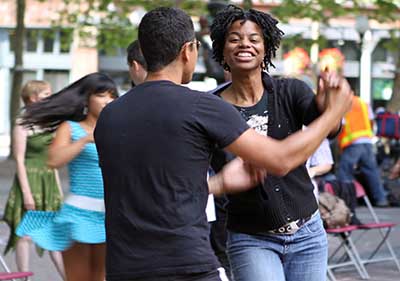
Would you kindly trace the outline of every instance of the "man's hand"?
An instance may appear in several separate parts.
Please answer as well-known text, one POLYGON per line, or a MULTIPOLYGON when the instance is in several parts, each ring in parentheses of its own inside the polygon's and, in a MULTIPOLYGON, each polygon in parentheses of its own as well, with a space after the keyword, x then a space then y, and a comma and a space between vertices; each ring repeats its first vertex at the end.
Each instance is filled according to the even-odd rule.
POLYGON ((267 174, 265 169, 258 168, 248 163, 243 162, 242 158, 235 158, 235 159, 226 164, 220 173, 215 176, 219 177, 219 184, 222 189, 220 193, 234 193, 244 191, 250 189, 254 187, 261 182, 263 182, 267 174))

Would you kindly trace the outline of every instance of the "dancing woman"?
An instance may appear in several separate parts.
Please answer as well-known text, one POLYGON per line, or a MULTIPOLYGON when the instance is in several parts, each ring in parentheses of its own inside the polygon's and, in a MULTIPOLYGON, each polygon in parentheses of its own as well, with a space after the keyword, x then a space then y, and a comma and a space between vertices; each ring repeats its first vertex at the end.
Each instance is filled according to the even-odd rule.
POLYGON ((31 211, 27 213, 17 231, 18 236, 28 235, 38 245, 44 249, 62 251, 66 274, 66 279, 70 281, 87 280, 103 281, 105 274, 105 231, 103 189, 103 183, 96 148, 93 142, 93 131, 100 113, 105 106, 117 97, 117 90, 115 84, 106 74, 94 73, 86 76, 68 86, 59 92, 41 102, 28 107, 23 117, 23 124, 37 125, 45 129, 52 130, 56 129, 56 135, 49 149, 48 166, 55 168, 68 165, 70 185, 70 192, 59 212, 47 212, 31 211))

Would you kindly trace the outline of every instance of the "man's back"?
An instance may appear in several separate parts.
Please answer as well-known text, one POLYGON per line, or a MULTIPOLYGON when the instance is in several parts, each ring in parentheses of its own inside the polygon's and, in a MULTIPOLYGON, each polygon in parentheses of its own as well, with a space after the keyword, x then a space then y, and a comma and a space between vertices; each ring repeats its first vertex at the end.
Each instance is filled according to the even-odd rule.
POLYGON ((193 91, 168 81, 152 81, 141 84, 108 106, 102 113, 97 125, 95 136, 102 168, 105 188, 107 244, 107 280, 153 276, 168 274, 179 274, 210 271, 217 267, 217 263, 210 246, 208 235, 208 226, 205 213, 208 191, 206 175, 211 151, 216 144, 223 148, 234 140, 248 128, 233 108, 212 95, 193 91))

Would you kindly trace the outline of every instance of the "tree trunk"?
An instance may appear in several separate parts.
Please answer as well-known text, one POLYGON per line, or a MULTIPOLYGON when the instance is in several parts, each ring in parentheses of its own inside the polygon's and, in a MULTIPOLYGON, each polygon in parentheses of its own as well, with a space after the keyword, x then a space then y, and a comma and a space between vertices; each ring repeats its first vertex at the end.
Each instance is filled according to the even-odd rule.
POLYGON ((400 53, 397 57, 397 61, 395 69, 395 73, 392 96, 386 107, 387 110, 391 112, 398 112, 400 109, 400 53))
MULTIPOLYGON (((11 150, 13 143, 13 134, 12 134, 15 122, 15 119, 20 107, 20 93, 22 85, 23 79, 23 49, 25 34, 24 18, 25 12, 25 0, 17 0, 17 12, 16 16, 17 18, 17 22, 15 36, 15 42, 14 57, 15 59, 13 71, 13 76, 11 93, 10 114, 10 128, 11 146, 11 150)), ((9 154, 12 155, 12 153, 9 154)))

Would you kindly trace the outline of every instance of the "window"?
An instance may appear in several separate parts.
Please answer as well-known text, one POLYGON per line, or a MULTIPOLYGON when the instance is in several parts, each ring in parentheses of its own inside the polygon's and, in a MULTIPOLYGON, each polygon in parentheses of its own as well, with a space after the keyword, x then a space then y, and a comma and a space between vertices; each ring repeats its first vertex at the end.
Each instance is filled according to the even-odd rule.
POLYGON ((61 53, 68 53, 70 52, 70 48, 73 40, 73 30, 71 29, 64 29, 60 31, 60 49, 61 53))
POLYGON ((342 52, 345 57, 346 62, 347 61, 359 61, 360 57, 360 46, 354 41, 334 40, 330 40, 328 44, 329 49, 330 48, 337 48, 342 52))
POLYGON ((118 91, 119 91, 119 95, 121 95, 125 93, 129 90, 130 90, 132 86, 128 71, 108 71, 100 70, 104 73, 108 74, 113 80, 117 85, 118 91))
MULTIPOLYGON (((34 70, 27 70, 23 71, 23 78, 22 85, 23 85, 30 80, 35 80, 36 78, 36 71, 34 70)), ((13 79, 13 73, 14 73, 13 69, 10 69, 10 81, 14 80, 13 79)))
POLYGON ((388 51, 386 46, 384 45, 388 43, 388 40, 381 40, 376 47, 372 54, 372 61, 376 62, 378 61, 382 62, 386 62, 388 57, 388 51))
POLYGON ((359 60, 359 56, 360 48, 356 42, 354 41, 343 41, 344 43, 340 48, 345 57, 346 60, 354 61, 358 61, 359 60))
POLYGON ((38 30, 31 29, 27 29, 26 31, 26 35, 25 50, 29 52, 35 52, 37 51, 38 39, 38 30))
POLYGON ((44 70, 44 80, 50 83, 52 88, 53 93, 58 91, 65 87, 65 86, 69 84, 69 73, 68 71, 56 70, 44 70))
POLYGON ((54 41, 55 35, 53 31, 51 30, 43 30, 42 32, 42 36, 44 44, 44 52, 48 53, 52 53, 53 51, 54 45, 54 41))

